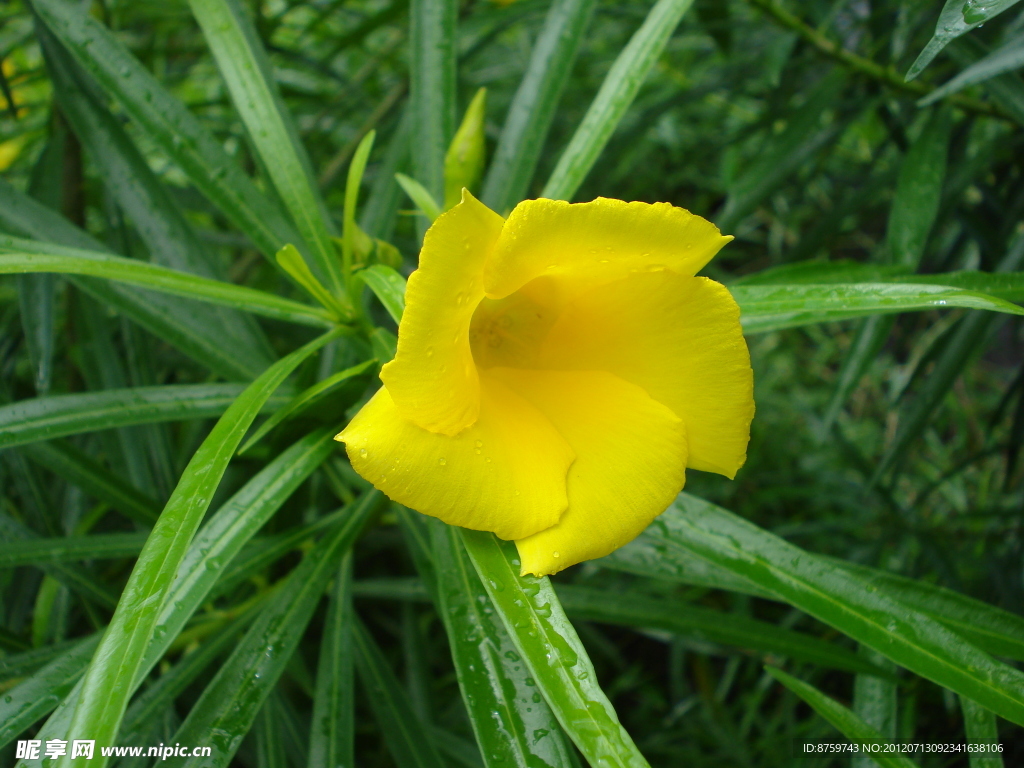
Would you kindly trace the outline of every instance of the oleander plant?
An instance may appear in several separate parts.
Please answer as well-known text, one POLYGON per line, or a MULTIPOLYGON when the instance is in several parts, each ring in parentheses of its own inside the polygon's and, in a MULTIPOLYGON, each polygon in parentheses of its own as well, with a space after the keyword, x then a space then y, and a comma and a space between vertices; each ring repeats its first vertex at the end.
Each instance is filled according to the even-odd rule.
POLYGON ((1024 765, 1024 460, 1024 2, 994 0, 9 0, 0 10, 0 766, 23 768, 354 768, 994 767, 1024 765))

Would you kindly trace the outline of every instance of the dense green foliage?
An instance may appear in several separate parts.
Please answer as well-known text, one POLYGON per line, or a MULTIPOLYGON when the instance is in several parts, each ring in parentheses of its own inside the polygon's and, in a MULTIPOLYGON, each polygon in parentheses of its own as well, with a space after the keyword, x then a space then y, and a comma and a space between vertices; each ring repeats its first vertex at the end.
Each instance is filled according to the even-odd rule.
MULTIPOLYGON (((0 765, 14 764, 17 739, 95 739, 98 745, 211 745, 212 756, 165 763, 256 768, 370 766, 788 766, 797 742, 846 736, 930 743, 1001 741, 1002 756, 915 754, 884 764, 992 768, 1024 762, 1024 589, 1020 516, 1024 507, 1024 172, 1024 10, 1012 1, 808 0, 804 1, 386 0, 11 0, 0 13, 0 488, 0 765), (741 306, 754 364, 757 409, 747 463, 734 481, 693 471, 679 500, 632 545, 548 579, 518 578, 509 549, 489 534, 461 532, 390 503, 353 472, 333 436, 379 383, 429 213, 464 183, 502 214, 527 197, 669 201, 708 218, 736 238, 705 271, 728 285, 741 306)), ((801 759, 804 766, 849 765, 847 757, 801 759)))

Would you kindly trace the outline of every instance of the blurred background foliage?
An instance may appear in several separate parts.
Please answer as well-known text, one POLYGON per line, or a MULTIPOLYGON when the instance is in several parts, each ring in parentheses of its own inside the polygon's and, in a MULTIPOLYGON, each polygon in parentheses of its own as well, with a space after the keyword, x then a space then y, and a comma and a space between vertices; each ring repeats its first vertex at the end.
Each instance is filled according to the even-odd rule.
MULTIPOLYGON (((934 34, 942 3, 914 0, 695 0, 574 200, 601 196, 676 204, 713 220, 736 238, 706 271, 722 282, 815 281, 787 267, 811 260, 933 273, 967 270, 1016 272, 1024 259, 1024 82, 1012 66, 922 107, 926 95, 995 51, 1024 42, 1024 12, 1019 5, 949 44, 913 81, 903 77, 934 34)), ((1017 614, 1024 612, 1020 515, 1024 509, 1024 340, 1020 318, 955 309, 817 325, 750 336, 758 407, 747 464, 734 482, 692 471, 686 488, 811 551, 948 587, 1017 614)), ((406 273, 414 267, 422 221, 393 176, 412 172, 409 147, 418 134, 409 107, 409 0, 246 0, 331 216, 341 222, 347 168, 361 139, 376 130, 360 214, 363 229, 399 248, 406 273)), ((623 626, 599 620, 575 622, 605 690, 643 753, 656 766, 790 766, 794 739, 828 737, 834 731, 763 671, 766 653, 683 630, 623 626)), ((28 3, 12 0, 0 7, 3 111, 0 117, 0 166, 6 179, 122 255, 145 257, 150 245, 124 207, 124 195, 66 107, 70 94, 54 83, 28 3)), ((27 288, 6 275, 0 281, 0 399, 126 387, 215 381, 208 368, 56 277, 27 288), (52 300, 53 334, 33 339, 22 317, 52 300)), ((479 765, 440 617, 413 582, 383 582, 418 574, 391 510, 354 550, 357 607, 389 661, 413 713, 428 725, 446 764, 479 765)), ((178 0, 87 0, 77 4, 110 28, 258 180, 264 172, 187 4, 178 0)), ((548 0, 466 1, 458 8, 458 114, 486 87, 485 143, 490 158, 550 5, 548 0)), ((141 531, 44 452, 20 447, 0 453, 4 540, 141 531)), ((0 645, 15 662, 4 666, 4 690, 20 685, 37 668, 23 660, 91 633, 111 606, 80 596, 42 555, 40 564, 3 569, 0 645)), ((117 107, 99 95, 203 242, 218 276, 280 294, 291 290, 283 276, 190 183, 184 172, 117 107)), ((648 1, 599 1, 594 8, 525 196, 537 196, 614 60, 649 11, 648 1)), ((160 508, 210 423, 196 420, 95 432, 66 442, 160 508)), ((234 762, 254 767, 304 766, 320 638, 329 620, 321 608, 234 762)), ((561 573, 557 583, 670 599, 835 640, 837 633, 793 608, 746 595, 632 575, 587 564, 561 573)), ((896 733, 915 742, 962 738, 964 717, 952 693, 916 676, 901 676, 896 733)), ((262 534, 276 537, 314 522, 365 487, 336 453, 273 517, 262 534)), ((324 419, 340 419, 374 381, 369 371, 336 392, 315 416, 295 419, 231 465, 213 504, 223 501, 255 471, 324 419)), ((211 605, 153 675, 153 681, 222 629, 298 561, 291 550, 211 605)), ((411 765, 389 751, 389 726, 365 695, 356 701, 356 745, 360 766, 411 765)), ((202 676, 187 683, 142 729, 151 744, 170 740, 204 686, 202 676)), ((131 568, 131 544, 126 550, 79 567, 103 592, 117 596, 131 568)), ((370 355, 355 341, 298 370, 304 387, 370 355)), ((848 705, 855 698, 851 673, 796 663, 798 674, 848 705)), ((266 320, 267 360, 310 338, 295 326, 266 320)), ((1006 766, 1024 762, 1020 727, 1000 722, 1006 766)), ((921 766, 967 766, 965 755, 916 757, 921 766)))

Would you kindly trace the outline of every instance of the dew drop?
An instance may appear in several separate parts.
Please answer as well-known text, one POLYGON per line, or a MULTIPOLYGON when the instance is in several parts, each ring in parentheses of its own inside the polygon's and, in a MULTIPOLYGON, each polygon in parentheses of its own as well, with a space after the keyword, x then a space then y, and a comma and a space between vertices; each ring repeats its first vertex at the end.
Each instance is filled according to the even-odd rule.
POLYGON ((438 464, 444 466, 442 465, 446 465, 446 460, 444 457, 440 457, 438 461, 438 464))
POLYGON ((555 551, 552 553, 554 558, 558 558, 560 557, 560 553, 557 551, 555 551))
POLYGON ((364 458, 368 456, 368 452, 366 448, 362 448, 359 452, 360 456, 364 458))

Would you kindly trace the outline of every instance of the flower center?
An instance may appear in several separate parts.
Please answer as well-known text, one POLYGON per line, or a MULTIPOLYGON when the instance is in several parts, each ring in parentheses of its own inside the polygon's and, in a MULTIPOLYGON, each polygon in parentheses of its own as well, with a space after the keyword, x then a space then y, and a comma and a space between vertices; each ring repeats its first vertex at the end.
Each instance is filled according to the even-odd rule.
POLYGON ((537 368, 542 344, 562 310, 555 281, 541 276, 509 296, 498 300, 484 298, 477 307, 471 320, 469 336, 472 353, 477 366, 483 370, 494 367, 537 368))

